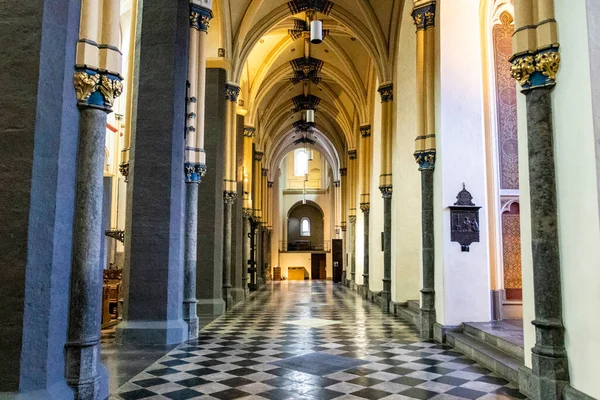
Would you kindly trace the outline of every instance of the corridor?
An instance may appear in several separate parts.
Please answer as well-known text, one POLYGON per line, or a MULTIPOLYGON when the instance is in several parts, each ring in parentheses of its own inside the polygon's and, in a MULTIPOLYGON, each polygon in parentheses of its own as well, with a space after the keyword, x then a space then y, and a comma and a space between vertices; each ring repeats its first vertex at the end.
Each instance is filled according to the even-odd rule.
POLYGON ((365 301, 354 292, 330 282, 288 282, 267 284, 267 289, 204 328, 198 339, 179 346, 120 388, 115 399, 238 399, 467 399, 521 399, 525 397, 506 381, 449 348, 430 341, 422 341, 415 329, 395 316, 382 313, 380 308, 365 301))

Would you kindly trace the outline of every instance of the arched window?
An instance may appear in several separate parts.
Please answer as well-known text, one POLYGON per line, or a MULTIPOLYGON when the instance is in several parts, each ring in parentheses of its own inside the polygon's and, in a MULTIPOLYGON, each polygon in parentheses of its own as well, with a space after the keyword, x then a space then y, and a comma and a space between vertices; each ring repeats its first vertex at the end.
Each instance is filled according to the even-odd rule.
POLYGON ((310 225, 310 219, 306 217, 305 217, 301 219, 301 236, 311 236, 310 225))
POLYGON ((304 149, 297 149, 294 154, 294 176, 305 176, 308 172, 308 166, 309 156, 308 152, 304 149))

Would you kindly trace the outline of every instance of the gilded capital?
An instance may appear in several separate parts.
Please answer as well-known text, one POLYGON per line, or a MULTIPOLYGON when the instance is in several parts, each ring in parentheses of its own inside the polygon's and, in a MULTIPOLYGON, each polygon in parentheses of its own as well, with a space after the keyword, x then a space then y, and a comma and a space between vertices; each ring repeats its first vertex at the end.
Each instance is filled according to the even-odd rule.
POLYGON ((263 168, 262 171, 262 176, 266 177, 268 176, 268 172, 269 170, 265 168, 263 168))
POLYGON ((393 188, 391 185, 387 185, 385 186, 380 186, 379 188, 382 194, 383 199, 387 198, 391 198, 393 193, 393 188))
POLYGON ((240 94, 240 87, 234 84, 229 83, 225 85, 226 95, 226 99, 231 102, 236 103, 237 103, 239 94, 240 94))
POLYGON ((357 158, 357 150, 349 150, 348 155, 350 160, 356 160, 357 158))
POLYGON ((254 160, 259 162, 263 160, 264 154, 265 153, 256 151, 254 154, 254 160))
POLYGON ((237 193, 235 192, 229 191, 225 191, 224 194, 224 203, 227 204, 233 204, 237 198, 237 193))
POLYGON ((190 4, 190 27, 203 32, 207 32, 210 24, 210 20, 213 18, 213 14, 211 10, 200 6, 196 4, 190 4))
POLYGON ((436 149, 432 149, 425 151, 419 151, 414 153, 415 160, 419 166, 419 170, 431 170, 435 169, 436 153, 436 149))
POLYGON ((340 175, 343 177, 347 176, 347 168, 341 168, 340 171, 340 175))
POLYGON ((356 215, 351 215, 347 218, 349 218, 349 222, 352 223, 356 223, 357 218, 356 215))
POLYGON ((244 137, 253 138, 255 137, 256 128, 248 126, 244 126, 244 131, 243 133, 244 137))
POLYGON ((382 103, 385 103, 393 101, 393 84, 387 84, 380 87, 379 87, 378 91, 380 94, 382 103))
POLYGON ((341 186, 341 182, 339 181, 334 181, 333 183, 336 188, 339 188, 341 186))
POLYGON ((370 137, 371 135, 371 125, 365 125, 360 127, 360 133, 362 138, 370 137))
POLYGON ((184 165, 185 179, 186 183, 199 183, 206 174, 207 169, 205 164, 203 164, 186 162, 184 165))
POLYGON ((431 2, 414 8, 412 16, 418 32, 419 31, 426 30, 432 27, 435 27, 436 5, 435 1, 431 2))
POLYGON ((121 95, 123 90, 123 85, 119 76, 109 74, 91 70, 79 70, 74 73, 73 78, 73 82, 79 106, 87 106, 111 110, 115 99, 121 95))
POLYGON ((530 54, 519 55, 512 58, 511 75, 521 86, 524 92, 536 88, 554 86, 556 83, 557 75, 560 65, 561 57, 557 47, 543 50, 530 54))
POLYGON ((369 212, 370 210, 370 203, 360 203, 360 208, 363 213, 369 212))

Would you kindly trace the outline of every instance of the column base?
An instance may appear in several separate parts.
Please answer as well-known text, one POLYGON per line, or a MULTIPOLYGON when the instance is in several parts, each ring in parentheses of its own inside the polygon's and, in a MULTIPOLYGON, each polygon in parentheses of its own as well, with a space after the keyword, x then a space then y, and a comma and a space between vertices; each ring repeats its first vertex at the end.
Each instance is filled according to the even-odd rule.
POLYGON ((188 326, 184 320, 180 320, 164 321, 124 321, 116 327, 116 343, 121 344, 148 345, 166 345, 184 343, 188 338, 188 326))
MULTIPOLYGON (((519 370, 519 390, 529 398, 533 400, 560 400, 564 399, 565 391, 569 384, 567 381, 560 381, 545 377, 534 375, 533 371, 528 367, 522 366, 519 370)), ((578 397, 570 397, 573 398, 578 399, 578 397)))
POLYGON ((391 300, 391 294, 388 292, 381 292, 381 308, 382 312, 389 313, 390 313, 391 307, 390 308, 391 300))
POLYGON ((67 384, 65 380, 43 390, 16 392, 0 392, 0 399, 8 399, 25 400, 36 399, 59 400, 70 400, 74 399, 74 394, 72 389, 67 384))
POLYGON ((245 296, 246 296, 245 291, 243 288, 232 288, 231 291, 231 295, 233 299, 233 304, 234 306, 244 300, 245 296))
POLYGON ((197 313, 201 320, 205 317, 211 318, 213 319, 225 313, 226 309, 225 301, 222 299, 210 299, 206 300, 198 300, 197 307, 197 313))
POLYGON ((65 346, 66 354, 67 384, 71 387, 74 399, 104 399, 108 397, 108 371, 99 360, 100 345, 99 340, 93 344, 86 343, 70 344, 65 346))
POLYGON ((491 290, 491 303, 492 307, 491 314, 493 320, 499 321, 503 320, 503 306, 504 290, 491 290))
POLYGON ((435 339, 434 331, 434 327, 436 324, 436 317, 435 310, 427 310, 421 309, 420 312, 420 319, 419 317, 420 325, 419 327, 421 338, 426 339, 435 339))

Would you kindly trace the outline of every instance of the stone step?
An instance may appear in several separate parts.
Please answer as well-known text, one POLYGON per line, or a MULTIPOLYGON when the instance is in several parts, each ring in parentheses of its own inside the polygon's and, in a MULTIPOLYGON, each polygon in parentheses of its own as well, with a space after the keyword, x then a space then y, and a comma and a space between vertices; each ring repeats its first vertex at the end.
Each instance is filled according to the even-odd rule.
POLYGON ((500 376, 506 379, 518 387, 519 383, 519 369, 523 364, 522 360, 510 355, 487 343, 467 334, 456 331, 447 332, 447 343, 468 357, 484 366, 500 376))
POLYGON ((407 303, 409 308, 420 313, 420 301, 418 300, 409 300, 407 303))
POLYGON ((523 362, 524 358, 524 348, 520 345, 509 341, 491 333, 483 330, 477 325, 469 323, 463 323, 463 332, 480 340, 506 353, 515 357, 523 362))
POLYGON ((395 314, 414 325, 417 329, 420 325, 419 320, 420 322, 420 311, 412 309, 407 305, 401 304, 397 304, 395 308, 395 314))

